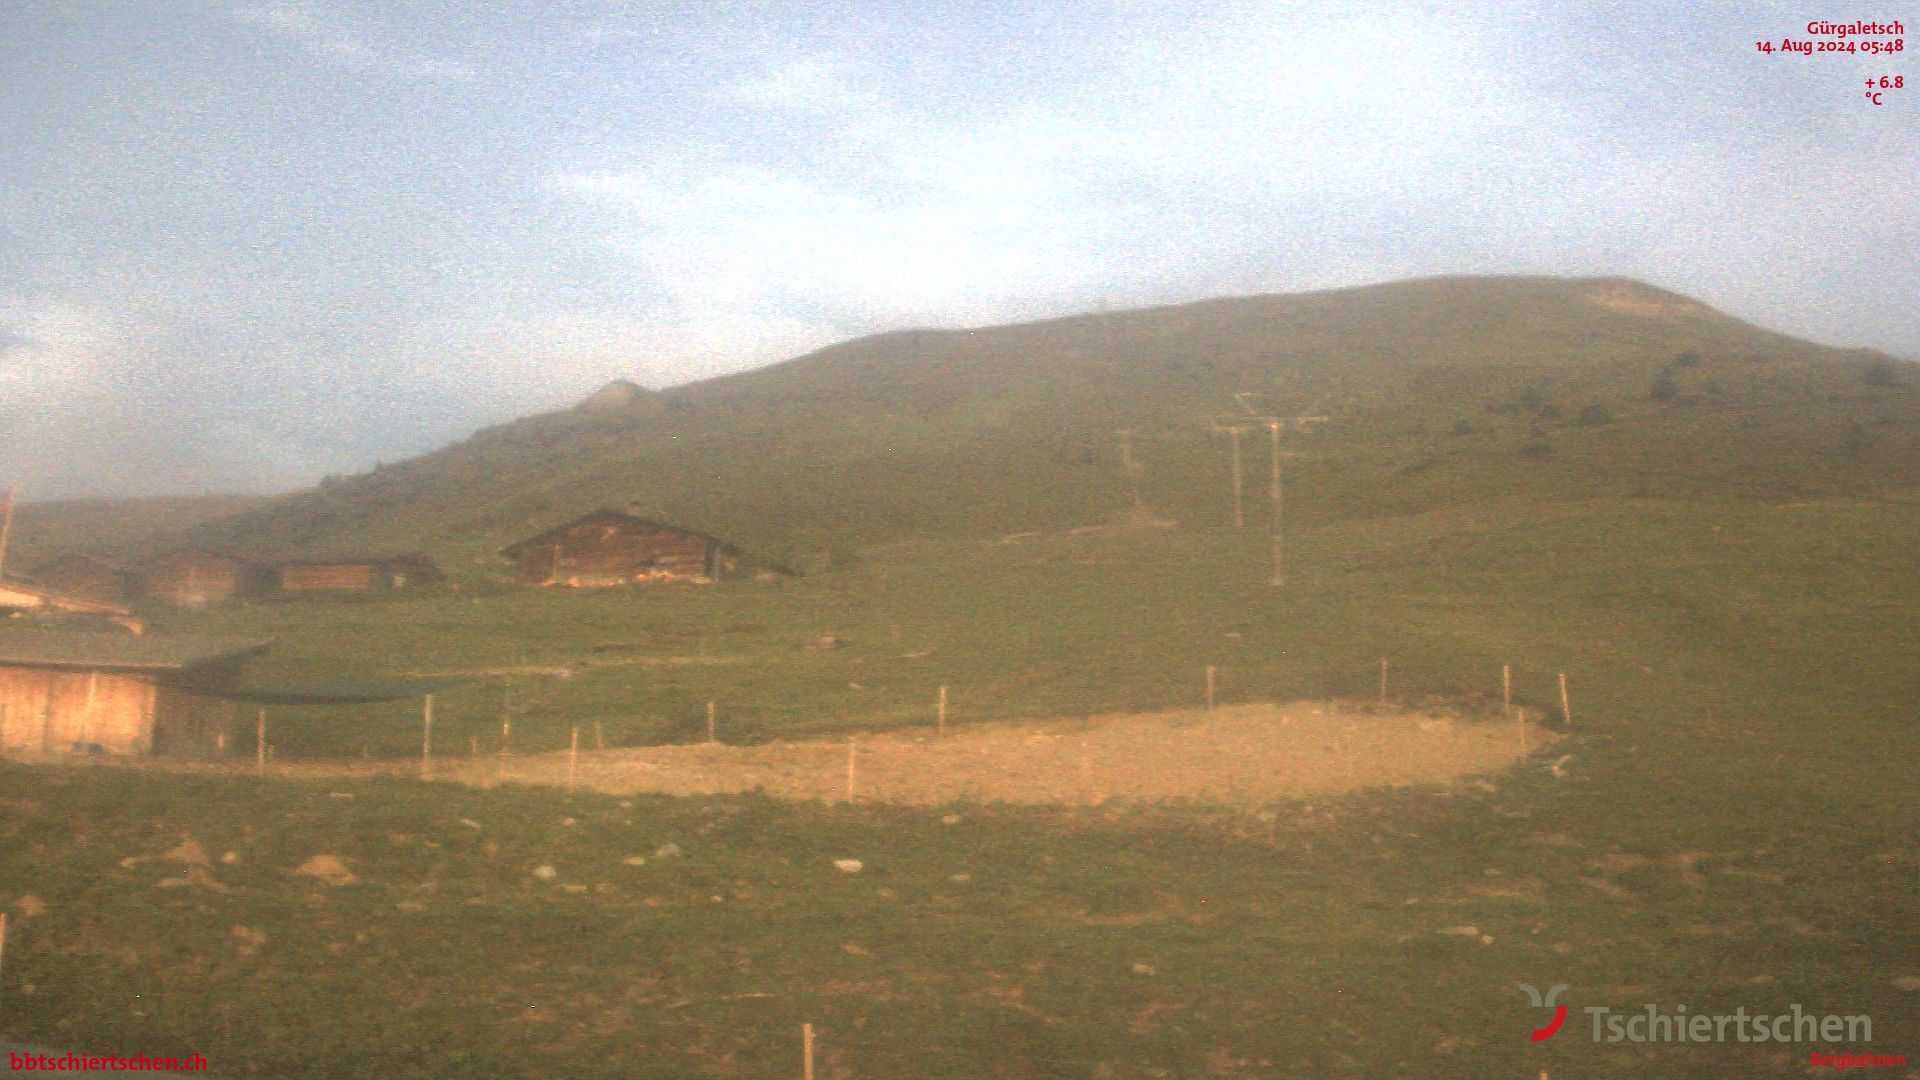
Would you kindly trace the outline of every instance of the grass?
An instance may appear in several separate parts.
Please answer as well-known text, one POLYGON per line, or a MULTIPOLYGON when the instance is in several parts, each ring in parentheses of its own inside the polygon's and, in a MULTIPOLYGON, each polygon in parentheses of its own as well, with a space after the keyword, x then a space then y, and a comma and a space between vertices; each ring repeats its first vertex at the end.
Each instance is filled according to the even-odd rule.
MULTIPOLYGON (((1785 337, 1697 307, 1650 286, 1579 278, 1440 278, 1313 294, 1241 298, 964 331, 887 334, 843 343, 784 364, 650 394, 627 408, 574 410, 516 420, 420 458, 329 481, 189 530, 195 541, 265 558, 427 549, 457 577, 482 582, 504 570, 491 551, 599 506, 625 507, 720 534, 756 553, 815 569, 848 549, 935 536, 971 537, 1099 523, 1130 504, 1115 429, 1128 429, 1147 502, 1198 528, 1229 522, 1227 443, 1208 423, 1239 411, 1237 393, 1256 411, 1327 413, 1332 422, 1289 441, 1310 454, 1295 470, 1316 496, 1296 507, 1299 525, 1382 517, 1523 495, 1531 499, 1732 496, 1788 499, 1920 488, 1920 377, 1908 363, 1785 337), (1625 312, 1615 302, 1625 293, 1641 306, 1625 312)), ((1257 431, 1247 440, 1255 489, 1265 451, 1257 431)))
MULTIPOLYGON (((0 998, 8 1038, 92 1049, 202 1052, 228 1074, 288 1076, 614 1075, 670 1077, 798 1075, 798 1025, 817 1025, 826 1077, 1778 1075, 1804 1068, 1806 1046, 1640 1046, 1589 1042, 1582 1006, 1868 1013, 1881 1054, 1916 1046, 1915 997, 1893 981, 1920 973, 1920 798, 1912 781, 1920 584, 1911 572, 1920 508, 1872 500, 1780 503, 1601 500, 1552 506, 1514 502, 1313 529, 1298 538, 1294 587, 1271 592, 1258 537, 1227 532, 1135 531, 877 548, 853 569, 779 584, 591 593, 466 591, 362 603, 259 605, 182 623, 282 637, 275 664, 291 674, 340 654, 365 668, 580 664, 594 657, 723 656, 730 664, 601 667, 517 689, 516 734, 556 747, 573 724, 600 722, 625 741, 682 737, 709 696, 751 738, 925 721, 938 684, 953 685, 956 720, 1192 704, 1212 662, 1232 699, 1370 693, 1384 654, 1401 696, 1494 691, 1508 662, 1524 695, 1545 704, 1562 669, 1574 686, 1575 728, 1553 757, 1483 782, 1279 805, 1259 815, 1188 806, 1056 810, 966 806, 928 810, 785 804, 752 796, 675 800, 366 780, 318 784, 71 767, 0 767, 0 902, 31 892, 50 910, 12 923, 0 998), (209 868, 222 887, 156 888, 178 868, 121 859, 167 851, 186 834, 241 861, 209 868), (1570 982, 1568 1030, 1541 1045, 1517 983, 1570 982), (363 881, 333 889, 286 872, 319 851, 343 857, 363 881), (805 639, 841 633, 848 648, 810 653, 805 639), (234 927, 267 934, 251 952, 234 927)), ((355 730, 320 720, 280 724, 290 754, 413 750, 413 717, 397 713, 355 730)), ((435 731, 497 737, 496 685, 449 700, 435 731)))

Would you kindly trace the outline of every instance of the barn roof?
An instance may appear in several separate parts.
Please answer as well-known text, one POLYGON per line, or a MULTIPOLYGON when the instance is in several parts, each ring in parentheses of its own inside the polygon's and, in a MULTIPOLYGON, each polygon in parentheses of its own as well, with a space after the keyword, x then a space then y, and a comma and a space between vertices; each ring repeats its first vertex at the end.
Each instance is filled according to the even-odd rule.
POLYGON ((194 547, 185 547, 168 550, 155 555, 146 561, 145 565, 150 567, 188 559, 213 560, 232 563, 242 567, 258 565, 258 560, 209 549, 194 547))
POLYGON ((0 579, 0 606, 19 606, 26 603, 89 613, 123 616, 130 614, 130 609, 123 606, 70 596, 15 579, 0 579))
POLYGON ((29 571, 29 576, 38 577, 48 572, 71 566, 78 566, 124 574, 132 572, 128 567, 108 559, 85 552, 73 551, 66 551, 38 562, 29 571))
POLYGON ((256 655, 271 647, 271 641, 191 635, 139 635, 0 626, 0 666, 74 670, 157 673, 183 671, 224 661, 256 655))
POLYGON ((409 676, 373 679, 341 677, 326 681, 254 683, 237 687, 216 687, 199 689, 205 696, 259 704, 316 705, 373 703, 421 698, 468 682, 465 678, 409 676))
POLYGON ((293 568, 349 566, 385 566, 406 565, 433 567, 433 561, 423 552, 410 552, 393 555, 347 556, 340 557, 280 560, 270 563, 272 569, 293 568))
POLYGON ((579 516, 501 549, 498 554, 510 558, 523 549, 548 542, 564 531, 581 523, 598 519, 611 519, 626 523, 676 532, 707 541, 733 554, 739 554, 739 549, 734 545, 702 531, 675 524, 603 508, 579 516))

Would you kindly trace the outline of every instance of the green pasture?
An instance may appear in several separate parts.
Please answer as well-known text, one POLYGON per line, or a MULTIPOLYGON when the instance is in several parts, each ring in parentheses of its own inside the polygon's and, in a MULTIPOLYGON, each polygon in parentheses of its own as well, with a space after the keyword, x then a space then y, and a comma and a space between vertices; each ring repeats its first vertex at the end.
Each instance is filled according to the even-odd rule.
MULTIPOLYGON (((784 582, 583 592, 471 589, 382 600, 266 604, 170 620, 172 627, 277 638, 262 676, 567 667, 572 676, 482 677, 445 698, 434 726, 450 752, 496 747, 504 701, 524 746, 557 749, 577 725, 624 744, 696 738, 713 698, 728 738, 761 740, 927 722, 938 685, 951 686, 954 722, 1195 705, 1211 663, 1229 700, 1372 695, 1385 656, 1397 698, 1497 694, 1504 663, 1523 699, 1556 705, 1555 675, 1568 673, 1575 715, 1565 741, 1511 772, 1447 785, 1237 811, 1190 805, 1075 810, 789 805, 758 797, 628 799, 523 787, 484 791, 398 780, 296 782, 85 767, 0 766, 0 900, 13 909, 0 981, 0 1038, 80 1049, 203 1053, 225 1075, 799 1077, 800 1024, 820 1032, 820 1077, 1800 1076, 1809 1049, 1913 1053, 1920 1045, 1920 956, 1919 664, 1920 506, 1864 499, 1778 503, 1609 499, 1565 504, 1490 502, 1398 518, 1325 524, 1293 539, 1289 587, 1269 587, 1264 539, 1248 532, 1148 528, 875 547, 847 568, 784 582), (1874 1017, 1870 1046, 1594 1044, 1582 1007, 1805 1010, 1874 1017), (1568 1029, 1540 1045, 1520 983, 1570 983, 1568 1029), (288 872, 320 852, 340 857, 360 881, 333 887, 288 872), (190 835, 214 861, 192 872, 155 856, 190 835)), ((275 752, 289 756, 417 753, 417 715, 397 707, 276 719, 275 752)))

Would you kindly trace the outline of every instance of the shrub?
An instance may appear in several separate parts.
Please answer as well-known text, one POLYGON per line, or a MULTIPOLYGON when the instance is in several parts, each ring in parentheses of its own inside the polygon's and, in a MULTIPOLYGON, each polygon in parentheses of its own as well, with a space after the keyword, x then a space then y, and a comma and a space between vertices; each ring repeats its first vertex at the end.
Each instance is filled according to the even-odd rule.
POLYGON ((1899 370, 1892 361, 1882 358, 1871 362, 1861 373, 1862 381, 1871 386, 1884 387, 1897 385, 1901 382, 1899 370))
POLYGON ((1576 423, 1581 426, 1600 426, 1614 423, 1614 418, 1611 412, 1604 404, 1596 403, 1591 403, 1581 409, 1576 418, 1576 423))

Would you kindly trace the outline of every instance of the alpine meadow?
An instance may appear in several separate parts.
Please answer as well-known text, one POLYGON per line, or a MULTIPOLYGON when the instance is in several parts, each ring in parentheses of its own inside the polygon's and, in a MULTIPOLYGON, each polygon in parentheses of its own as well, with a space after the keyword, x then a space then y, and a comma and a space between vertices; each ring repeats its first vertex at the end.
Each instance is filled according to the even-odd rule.
POLYGON ((581 405, 488 428, 446 448, 279 496, 142 503, 79 499, 21 505, 7 569, 79 549, 126 566, 194 550, 265 568, 418 551, 442 579, 358 593, 259 590, 198 608, 129 600, 146 638, 274 643, 217 704, 202 754, 17 753, 0 765, 0 1036, 57 1052, 205 1056, 216 1076, 954 1077, 1802 1075, 1816 1042, 1608 1039, 1585 1010, 1870 1016, 1873 1053, 1920 1049, 1920 727, 1920 368, 1884 352, 1835 349, 1740 321, 1687 296, 1626 278, 1454 277, 858 338, 773 366, 662 389, 581 386, 581 405), (603 508, 738 552, 742 572, 591 588, 528 584, 499 550, 603 508), (1567 983, 1565 1030, 1518 990, 1567 983), (303 691, 410 681, 420 693, 303 691))

